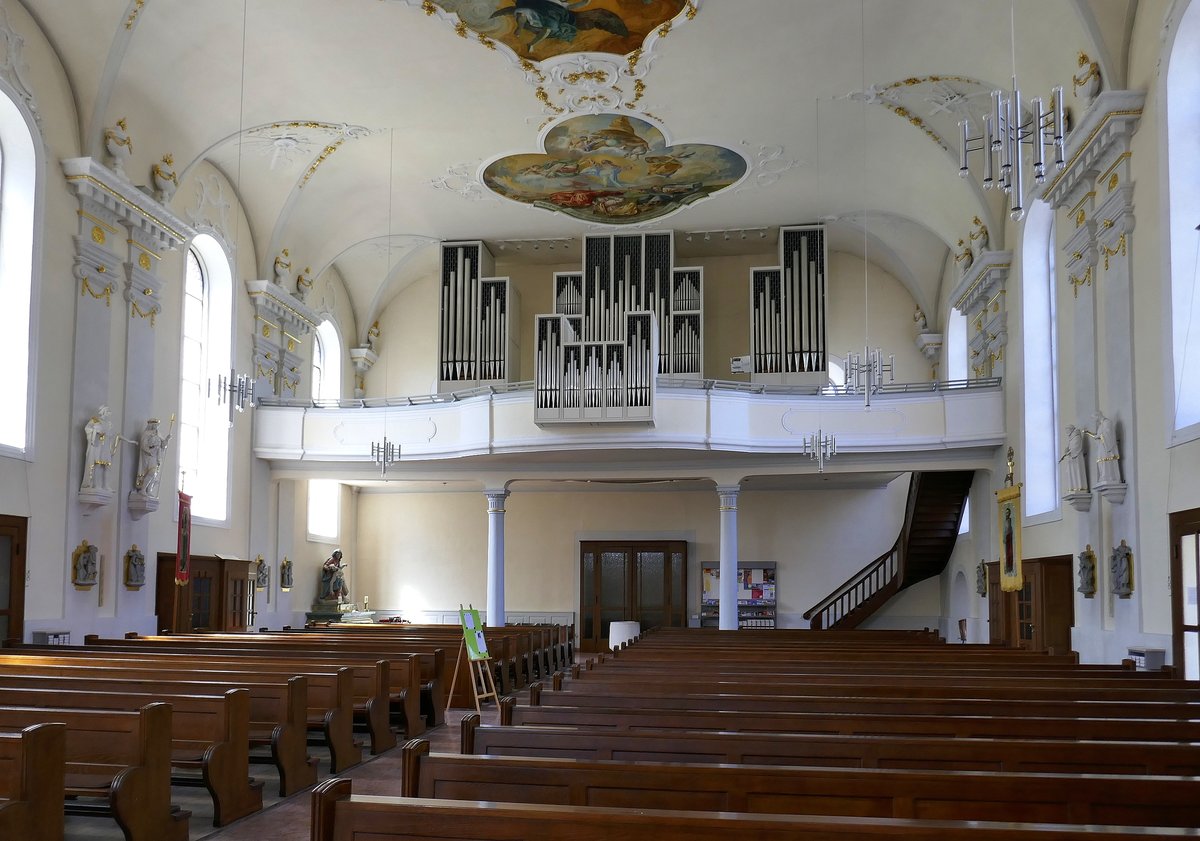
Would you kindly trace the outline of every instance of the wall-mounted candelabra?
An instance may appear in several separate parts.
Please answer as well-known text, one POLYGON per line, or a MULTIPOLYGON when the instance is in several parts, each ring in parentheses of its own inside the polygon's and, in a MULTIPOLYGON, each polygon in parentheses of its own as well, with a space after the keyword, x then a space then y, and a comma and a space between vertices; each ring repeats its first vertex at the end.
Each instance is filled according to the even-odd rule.
POLYGON ((537 392, 536 422, 652 420, 654 387, 657 377, 700 377, 703 364, 703 271, 699 268, 674 268, 671 233, 585 236, 582 271, 554 274, 554 314, 536 317, 535 379, 537 392))
POLYGON ((373 441, 371 449, 372 459, 380 468, 381 478, 386 478, 388 467, 400 460, 400 447, 396 443, 389 441, 385 435, 382 441, 373 441))
POLYGON ((456 390, 489 383, 507 382, 516 379, 518 372, 519 330, 516 323, 520 310, 518 294, 507 278, 486 277, 494 270, 492 256, 483 242, 443 243, 442 256, 439 335, 439 391, 456 390))
POLYGON ((883 351, 879 348, 864 347, 863 353, 851 352, 847 354, 845 368, 847 390, 853 393, 862 393, 864 397, 864 405, 869 407, 872 394, 886 377, 889 382, 894 382, 894 354, 888 354, 885 362, 883 351))
POLYGON ((823 434, 823 430, 819 428, 816 432, 805 437, 803 443, 804 453, 817 462, 819 473, 823 473, 825 463, 837 454, 836 443, 836 436, 823 434))
POLYGON ((824 385, 827 378, 825 292, 826 252, 824 227, 818 225, 781 228, 779 237, 780 266, 752 269, 750 289, 752 382, 824 385))

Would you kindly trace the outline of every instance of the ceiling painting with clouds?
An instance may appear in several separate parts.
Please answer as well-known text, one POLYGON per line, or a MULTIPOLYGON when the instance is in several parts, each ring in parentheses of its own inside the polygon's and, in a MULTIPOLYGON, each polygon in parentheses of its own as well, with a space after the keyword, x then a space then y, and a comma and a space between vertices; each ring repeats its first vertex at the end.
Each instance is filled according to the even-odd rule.
POLYGON ((458 17, 462 25, 480 35, 506 45, 522 58, 537 62, 568 53, 591 52, 625 56, 641 48, 646 38, 659 27, 671 21, 686 9, 694 15, 694 7, 685 0, 425 0, 426 6, 435 6, 458 17))
POLYGON ((605 113, 567 117, 547 130, 543 140, 544 153, 515 154, 494 160, 483 169, 482 180, 486 187, 504 198, 556 212, 561 212, 590 223, 619 224, 638 223, 660 218, 736 184, 749 171, 746 159, 732 149, 712 144, 692 143, 670 144, 661 130, 644 119, 620 114, 605 113))

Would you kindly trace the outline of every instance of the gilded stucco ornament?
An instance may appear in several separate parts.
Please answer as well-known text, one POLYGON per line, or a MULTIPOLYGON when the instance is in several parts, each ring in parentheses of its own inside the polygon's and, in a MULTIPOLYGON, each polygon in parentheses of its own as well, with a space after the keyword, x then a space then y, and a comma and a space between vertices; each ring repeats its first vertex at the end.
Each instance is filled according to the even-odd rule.
POLYGON ((160 162, 153 165, 151 173, 153 183, 156 190, 156 197, 160 202, 169 203, 178 188, 178 181, 177 174, 174 169, 174 160, 171 153, 167 153, 162 158, 160 162))
POLYGON ((106 129, 104 133, 104 140, 105 148, 108 154, 108 162, 113 172, 122 177, 126 176, 124 166, 133 153, 132 140, 127 131, 127 124, 125 118, 119 118, 115 125, 106 129))

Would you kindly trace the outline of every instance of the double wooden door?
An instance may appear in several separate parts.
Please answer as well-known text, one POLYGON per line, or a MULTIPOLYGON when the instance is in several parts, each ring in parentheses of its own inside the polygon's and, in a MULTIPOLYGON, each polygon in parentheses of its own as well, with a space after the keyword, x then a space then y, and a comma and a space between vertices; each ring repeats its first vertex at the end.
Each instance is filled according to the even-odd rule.
POLYGON ((1015 648, 1049 651, 1058 654, 1064 654, 1071 650, 1071 629, 1074 623, 1074 600, 1072 558, 1068 555, 1023 560, 1024 585, 1022 590, 1006 592, 1000 590, 998 562, 987 563, 990 634, 990 643, 1015 648))
POLYGON ((655 626, 670 627, 686 627, 686 593, 687 541, 582 541, 580 545, 580 651, 599 651, 607 648, 611 623, 615 621, 638 621, 643 631, 655 626))
POLYGON ((216 557, 194 556, 190 559, 189 581, 181 586, 175 583, 176 555, 163 553, 158 556, 156 591, 156 613, 160 630, 181 633, 196 631, 240 632, 248 629, 254 620, 254 576, 250 561, 216 557))

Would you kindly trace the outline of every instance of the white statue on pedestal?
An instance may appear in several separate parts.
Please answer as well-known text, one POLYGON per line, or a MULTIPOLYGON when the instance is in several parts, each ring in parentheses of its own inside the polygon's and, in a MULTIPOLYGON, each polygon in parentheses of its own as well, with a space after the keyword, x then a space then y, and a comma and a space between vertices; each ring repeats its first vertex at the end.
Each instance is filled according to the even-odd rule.
POLYGON ((159 419, 150 418, 138 441, 139 460, 137 472, 134 483, 134 493, 143 497, 157 499, 159 494, 160 476, 163 456, 173 435, 169 430, 165 437, 159 434, 159 419))
POLYGON ((84 460, 83 475, 80 491, 110 490, 108 483, 108 470, 113 460, 118 440, 111 438, 110 409, 106 406, 101 406, 85 425, 84 432, 87 444, 84 460))
POLYGON ((1086 493, 1089 489, 1084 452, 1084 432, 1074 425, 1070 423, 1067 427, 1067 446, 1059 461, 1066 461, 1066 494, 1086 493))
POLYGON ((1084 430, 1085 434, 1096 440, 1100 446, 1100 453, 1097 458, 1097 485, 1113 485, 1121 483, 1119 463, 1119 447, 1113 423, 1102 413, 1098 411, 1092 416, 1096 427, 1095 432, 1084 430))

